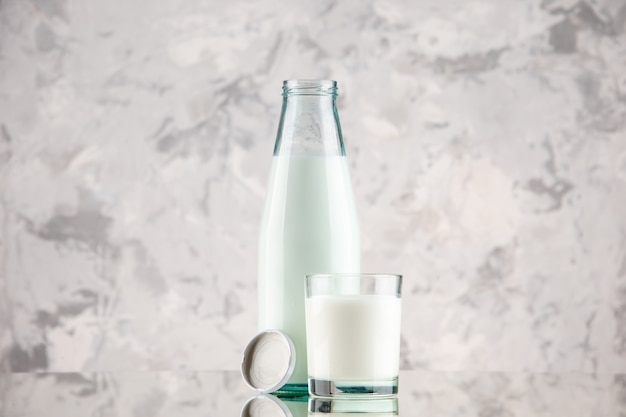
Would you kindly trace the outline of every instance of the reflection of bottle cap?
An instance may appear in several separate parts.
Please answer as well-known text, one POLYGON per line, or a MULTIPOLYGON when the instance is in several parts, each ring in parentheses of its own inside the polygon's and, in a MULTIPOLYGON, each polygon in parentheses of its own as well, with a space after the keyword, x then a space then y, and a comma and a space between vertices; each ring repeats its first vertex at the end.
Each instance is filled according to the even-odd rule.
POLYGON ((244 381, 252 388, 258 391, 265 393, 276 391, 285 384, 293 372, 296 358, 295 348, 290 338, 282 332, 277 330, 266 330, 261 332, 251 339, 244 351, 241 366, 241 371, 244 381))
POLYGON ((248 400, 242 408, 240 417, 292 417, 292 414, 284 402, 271 395, 259 395, 248 400))

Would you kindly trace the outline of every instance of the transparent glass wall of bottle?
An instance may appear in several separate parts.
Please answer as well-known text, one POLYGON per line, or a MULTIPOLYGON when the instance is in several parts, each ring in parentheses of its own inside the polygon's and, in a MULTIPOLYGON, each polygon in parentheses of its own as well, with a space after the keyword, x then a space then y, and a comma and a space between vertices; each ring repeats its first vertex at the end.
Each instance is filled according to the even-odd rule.
POLYGON ((283 102, 281 116, 273 155, 326 156, 340 155, 345 156, 345 152, 339 119, 336 104, 337 86, 335 81, 327 80, 286 80, 283 85, 283 102))
POLYGON ((296 348, 296 365, 293 375, 284 389, 293 391, 306 390, 307 377, 306 362, 306 339, 304 307, 304 276, 313 273, 359 272, 359 226, 336 104, 337 86, 334 80, 290 80, 283 83, 283 103, 268 186, 259 242, 258 295, 259 330, 272 328, 284 331, 293 341, 296 348))

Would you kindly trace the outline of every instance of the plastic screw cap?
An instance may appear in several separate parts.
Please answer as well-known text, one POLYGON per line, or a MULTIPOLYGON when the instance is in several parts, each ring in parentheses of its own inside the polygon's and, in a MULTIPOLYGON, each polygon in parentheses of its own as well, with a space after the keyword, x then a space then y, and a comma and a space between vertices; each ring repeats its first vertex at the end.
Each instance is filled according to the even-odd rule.
POLYGON ((247 385, 256 390, 263 393, 268 393, 276 391, 285 384, 293 372, 295 364, 295 348, 290 338, 283 332, 276 330, 266 330, 261 332, 251 339, 244 351, 241 366, 241 370, 242 376, 247 385))

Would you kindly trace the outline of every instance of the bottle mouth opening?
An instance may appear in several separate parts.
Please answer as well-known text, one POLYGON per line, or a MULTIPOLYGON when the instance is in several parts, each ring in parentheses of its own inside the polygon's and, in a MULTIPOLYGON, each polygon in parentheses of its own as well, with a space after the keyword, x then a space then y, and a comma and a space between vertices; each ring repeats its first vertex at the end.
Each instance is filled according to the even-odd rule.
POLYGON ((294 80, 285 80, 283 83, 283 97, 295 95, 309 95, 328 96, 337 97, 337 85, 336 81, 332 80, 302 79, 296 79, 294 80))

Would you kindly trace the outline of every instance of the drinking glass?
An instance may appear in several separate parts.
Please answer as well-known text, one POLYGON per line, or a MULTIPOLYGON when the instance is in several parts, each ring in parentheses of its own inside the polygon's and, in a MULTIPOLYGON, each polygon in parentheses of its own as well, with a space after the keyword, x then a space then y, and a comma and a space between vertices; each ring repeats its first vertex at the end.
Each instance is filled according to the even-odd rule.
POLYGON ((397 395, 399 364, 401 313, 401 275, 356 273, 352 274, 318 274, 306 276, 306 298, 305 302, 309 393, 314 396, 327 397, 389 396, 397 395))

